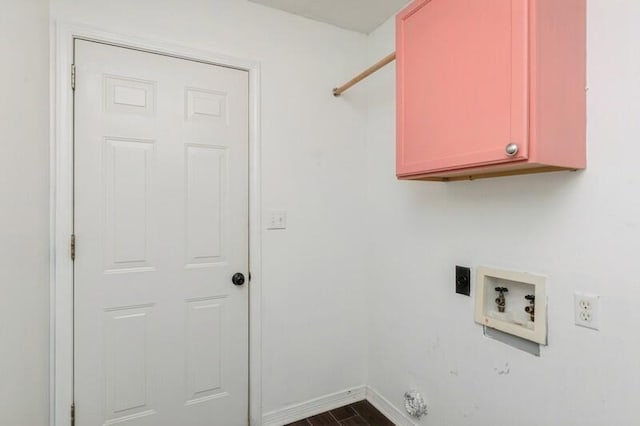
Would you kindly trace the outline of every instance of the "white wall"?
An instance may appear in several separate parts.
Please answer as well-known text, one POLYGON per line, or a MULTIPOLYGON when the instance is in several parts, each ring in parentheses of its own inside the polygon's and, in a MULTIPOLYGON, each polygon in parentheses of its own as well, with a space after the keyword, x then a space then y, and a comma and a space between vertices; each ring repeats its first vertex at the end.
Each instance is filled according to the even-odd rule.
MULTIPOLYGON (((631 269, 640 250, 640 203, 637 195, 640 173, 634 163, 640 129, 640 52, 634 40, 640 39, 640 5, 634 0, 589 0, 588 133, 589 165, 587 171, 452 183, 400 182, 394 179, 394 72, 389 66, 337 101, 330 96, 330 88, 393 50, 393 22, 389 21, 369 37, 368 59, 363 54, 367 39, 355 34, 237 0, 196 0, 185 3, 168 0, 140 2, 88 0, 51 0, 52 18, 95 26, 99 28, 259 60, 263 70, 263 209, 288 209, 289 230, 263 233, 264 413, 362 383, 367 382, 400 408, 403 391, 414 386, 426 394, 432 412, 420 424, 439 425, 574 425, 633 424, 636 397, 640 391, 640 348, 634 326, 640 322, 640 282, 631 269), (453 293, 454 264, 502 266, 548 275, 550 344, 538 359, 482 337, 481 328, 472 322, 473 300, 453 293), (603 295, 603 330, 595 332, 573 326, 572 299, 576 288, 603 295)), ((0 425, 45 425, 48 411, 48 229, 47 50, 47 3, 41 0, 27 0, 5 4, 0 19, 0 50, 3 54, 0 133, 4 149, 0 160, 3 203, 0 322, 11 327, 0 327, 0 425)))
MULTIPOLYGON (((535 426, 578 426, 626 425, 637 424, 637 398, 640 393, 640 344, 637 327, 640 322, 640 277, 635 270, 640 252, 640 170, 636 164, 640 151, 640 24, 640 3, 635 0, 588 0, 588 169, 583 172, 526 176, 453 183, 401 182, 394 179, 394 67, 388 67, 366 82, 369 97, 367 171, 369 234, 368 248, 369 384, 401 409, 403 392, 412 386, 424 392, 432 411, 419 424, 439 426, 535 426), (538 358, 483 337, 481 327, 473 323, 473 299, 454 294, 454 265, 491 265, 547 275, 549 303, 549 344, 538 358), (597 332, 573 326, 573 291, 585 290, 602 295, 602 330, 597 332)), ((389 21, 369 37, 369 63, 393 51, 393 22, 389 21)))
POLYGON ((0 335, 0 425, 37 426, 46 424, 48 417, 49 328, 48 323, 49 301, 49 279, 48 238, 49 234, 48 189, 48 129, 49 125, 48 104, 48 4, 46 0, 25 0, 21 1, 2 1, 0 7, 0 51, 2 55, 0 70, 0 193, 2 197, 0 204, 0 335))
POLYGON ((288 210, 288 230, 263 232, 263 412, 268 412, 323 395, 364 384, 366 372, 366 326, 365 322, 363 233, 364 179, 365 108, 363 96, 352 96, 348 102, 331 97, 331 89, 361 69, 365 63, 366 37, 254 4, 243 0, 155 0, 133 2, 125 0, 51 0, 53 20, 84 24, 106 30, 260 61, 262 68, 262 126, 263 208, 288 210))

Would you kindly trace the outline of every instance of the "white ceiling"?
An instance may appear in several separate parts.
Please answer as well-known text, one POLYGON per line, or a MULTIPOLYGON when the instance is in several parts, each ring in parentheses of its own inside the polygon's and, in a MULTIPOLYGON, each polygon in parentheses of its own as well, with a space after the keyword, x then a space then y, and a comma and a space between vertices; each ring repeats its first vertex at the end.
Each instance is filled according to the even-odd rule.
POLYGON ((319 21, 335 25, 339 27, 363 33, 368 34, 410 2, 408 0, 248 0, 254 2, 319 21))

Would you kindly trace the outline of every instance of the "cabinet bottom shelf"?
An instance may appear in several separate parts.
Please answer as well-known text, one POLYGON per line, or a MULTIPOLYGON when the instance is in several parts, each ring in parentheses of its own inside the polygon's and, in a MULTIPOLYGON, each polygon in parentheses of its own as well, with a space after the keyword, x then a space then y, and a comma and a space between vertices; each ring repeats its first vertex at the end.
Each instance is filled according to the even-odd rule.
POLYGON ((415 180, 445 182, 471 180, 509 176, 542 173, 564 171, 575 171, 579 170, 575 168, 552 166, 537 164, 533 164, 523 165, 521 164, 517 166, 492 167, 491 170, 471 169, 437 172, 433 173, 419 174, 404 176, 398 176, 398 180, 415 180))

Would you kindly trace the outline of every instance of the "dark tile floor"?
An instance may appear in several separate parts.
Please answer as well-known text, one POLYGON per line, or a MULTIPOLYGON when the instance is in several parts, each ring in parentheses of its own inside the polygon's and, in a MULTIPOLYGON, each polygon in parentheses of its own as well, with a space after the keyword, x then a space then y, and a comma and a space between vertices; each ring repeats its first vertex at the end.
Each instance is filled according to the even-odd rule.
POLYGON ((364 400, 323 413, 292 423, 286 426, 380 426, 394 426, 394 423, 389 420, 372 405, 368 401, 364 400))

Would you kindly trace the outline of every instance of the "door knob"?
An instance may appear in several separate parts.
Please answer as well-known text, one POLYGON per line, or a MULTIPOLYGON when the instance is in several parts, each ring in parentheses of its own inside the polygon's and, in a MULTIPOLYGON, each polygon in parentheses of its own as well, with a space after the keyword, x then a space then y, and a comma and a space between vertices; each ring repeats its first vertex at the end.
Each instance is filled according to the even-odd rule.
POLYGON ((232 278, 232 283, 237 286, 240 286, 244 284, 245 282, 245 278, 243 274, 241 273, 235 273, 232 278))
POLYGON ((513 143, 511 143, 506 146, 505 151, 507 155, 508 156, 512 157, 516 155, 517 154, 519 149, 517 144, 513 143))

